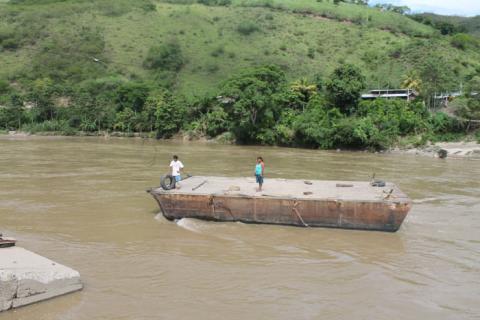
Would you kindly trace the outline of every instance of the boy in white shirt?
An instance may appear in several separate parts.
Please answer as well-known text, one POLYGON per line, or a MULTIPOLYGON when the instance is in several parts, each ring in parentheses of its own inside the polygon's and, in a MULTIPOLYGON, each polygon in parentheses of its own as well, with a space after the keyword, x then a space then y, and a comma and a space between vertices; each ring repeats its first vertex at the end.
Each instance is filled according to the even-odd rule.
POLYGON ((172 168, 172 172, 171 174, 174 178, 177 183, 180 181, 181 181, 181 175, 180 173, 181 171, 184 167, 183 163, 179 160, 177 155, 175 155, 174 154, 173 159, 170 163, 170 167, 172 168))

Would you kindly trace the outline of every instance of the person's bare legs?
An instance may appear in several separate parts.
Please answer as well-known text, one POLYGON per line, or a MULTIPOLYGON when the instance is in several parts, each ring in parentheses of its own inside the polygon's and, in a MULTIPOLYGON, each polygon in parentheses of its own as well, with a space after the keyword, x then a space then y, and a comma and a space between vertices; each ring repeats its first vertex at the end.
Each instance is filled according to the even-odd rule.
POLYGON ((180 183, 181 179, 177 180, 176 176, 175 178, 176 182, 175 185, 175 189, 180 189, 181 187, 180 183))

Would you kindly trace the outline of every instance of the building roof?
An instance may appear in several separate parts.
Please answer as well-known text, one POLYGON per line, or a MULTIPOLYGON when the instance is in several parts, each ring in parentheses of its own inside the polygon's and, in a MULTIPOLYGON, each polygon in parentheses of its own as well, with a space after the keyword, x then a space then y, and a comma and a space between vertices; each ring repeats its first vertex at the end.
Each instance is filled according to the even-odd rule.
POLYGON ((414 94, 401 93, 403 94, 364 94, 363 93, 362 98, 379 98, 383 97, 388 98, 396 98, 407 97, 412 95, 414 94))
POLYGON ((388 98, 409 98, 413 96, 414 97, 418 96, 418 94, 415 90, 411 89, 377 89, 375 90, 371 90, 367 93, 361 95, 362 99, 388 98))

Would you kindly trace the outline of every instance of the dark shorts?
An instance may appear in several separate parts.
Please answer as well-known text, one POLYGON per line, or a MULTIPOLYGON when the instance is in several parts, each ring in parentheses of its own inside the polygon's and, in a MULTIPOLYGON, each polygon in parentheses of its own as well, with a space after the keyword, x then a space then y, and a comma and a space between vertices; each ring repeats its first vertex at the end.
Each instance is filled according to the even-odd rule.
POLYGON ((260 184, 263 184, 264 181, 263 176, 259 175, 256 175, 256 182, 260 184))

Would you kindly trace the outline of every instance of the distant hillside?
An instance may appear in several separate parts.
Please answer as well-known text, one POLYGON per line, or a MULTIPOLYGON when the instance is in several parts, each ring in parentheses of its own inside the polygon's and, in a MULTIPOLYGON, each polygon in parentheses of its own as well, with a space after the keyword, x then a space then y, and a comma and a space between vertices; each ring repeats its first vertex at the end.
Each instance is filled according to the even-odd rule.
POLYGON ((467 31, 475 35, 480 37, 480 16, 476 16, 476 17, 466 19, 460 24, 463 25, 466 29, 467 31))
POLYGON ((414 21, 405 16, 364 6, 343 3, 336 5, 328 1, 304 0, 198 0, 185 0, 158 2, 146 0, 75 0, 53 1, 14 0, 0 4, 0 78, 26 90, 31 81, 47 78, 56 83, 75 85, 89 79, 115 78, 125 80, 144 80, 159 86, 168 86, 188 96, 199 95, 212 91, 222 82, 234 74, 250 66, 273 64, 281 66, 291 80, 302 78, 326 77, 339 65, 349 62, 361 68, 366 76, 369 87, 398 87, 407 73, 422 66, 426 60, 438 57, 438 63, 452 71, 455 77, 451 84, 453 89, 465 76, 480 70, 480 49, 468 46, 460 49, 452 45, 450 37, 441 36, 431 27, 414 21), (178 57, 178 61, 166 61, 172 56, 178 57))
POLYGON ((418 14, 413 16, 415 20, 431 26, 442 26, 442 24, 451 24, 455 28, 457 32, 463 32, 471 34, 480 37, 480 16, 471 17, 451 16, 447 16, 428 13, 423 14, 418 14))

